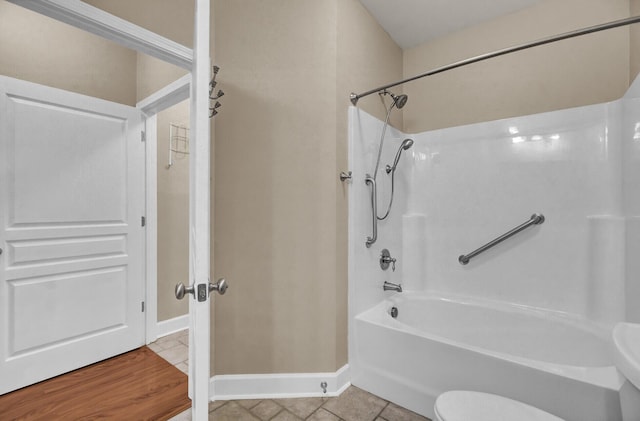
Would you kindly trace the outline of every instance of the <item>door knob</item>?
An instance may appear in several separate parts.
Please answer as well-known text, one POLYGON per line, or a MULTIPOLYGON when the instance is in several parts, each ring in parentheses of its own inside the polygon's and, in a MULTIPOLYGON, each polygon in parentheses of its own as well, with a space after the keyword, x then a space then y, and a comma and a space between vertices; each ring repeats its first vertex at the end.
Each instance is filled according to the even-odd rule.
POLYGON ((216 291, 221 295, 224 295, 228 287, 228 283, 227 282, 224 278, 220 278, 215 284, 213 283, 209 283, 209 292, 216 291))
POLYGON ((186 293, 193 294, 195 297, 195 291, 194 286, 185 287, 185 286, 182 282, 178 284, 177 284, 175 288, 175 295, 177 299, 183 299, 186 293))

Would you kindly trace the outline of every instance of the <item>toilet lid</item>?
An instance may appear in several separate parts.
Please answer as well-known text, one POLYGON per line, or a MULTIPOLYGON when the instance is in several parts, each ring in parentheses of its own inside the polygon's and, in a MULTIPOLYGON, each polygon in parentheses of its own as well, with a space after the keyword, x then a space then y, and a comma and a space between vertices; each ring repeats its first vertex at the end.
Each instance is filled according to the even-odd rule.
POLYGON ((437 398, 434 409, 439 420, 444 421, 516 421, 563 421, 562 419, 539 409, 521 402, 495 395, 486 393, 469 391, 450 391, 442 394, 437 398))

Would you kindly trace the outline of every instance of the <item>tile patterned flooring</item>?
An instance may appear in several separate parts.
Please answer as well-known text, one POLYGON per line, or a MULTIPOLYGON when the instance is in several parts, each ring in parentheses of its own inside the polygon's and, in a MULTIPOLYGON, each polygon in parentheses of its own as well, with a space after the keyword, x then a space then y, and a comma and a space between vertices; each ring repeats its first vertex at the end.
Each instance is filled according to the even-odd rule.
MULTIPOLYGON (((319 397, 288 399, 265 399, 221 401, 211 402, 209 406, 209 420, 221 421, 345 421, 429 421, 428 419, 360 389, 352 385, 338 397, 324 398, 319 397)), ((187 373, 188 367, 188 332, 184 330, 164 337, 149 345, 152 350, 182 371, 187 373)), ((169 421, 191 421, 190 409, 174 417, 169 421)))

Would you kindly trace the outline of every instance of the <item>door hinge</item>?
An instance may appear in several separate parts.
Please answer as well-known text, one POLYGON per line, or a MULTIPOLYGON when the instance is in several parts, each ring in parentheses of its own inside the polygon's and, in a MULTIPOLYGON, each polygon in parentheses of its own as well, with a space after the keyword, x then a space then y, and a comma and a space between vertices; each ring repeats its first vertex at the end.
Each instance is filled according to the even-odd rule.
POLYGON ((145 303, 143 300, 141 303, 141 312, 143 312, 144 314, 145 310, 145 303))
POLYGON ((145 142, 146 140, 146 132, 142 131, 141 132, 141 142, 145 142))
POLYGON ((141 219, 141 226, 144 227, 146 226, 146 220, 145 216, 142 216, 141 219))

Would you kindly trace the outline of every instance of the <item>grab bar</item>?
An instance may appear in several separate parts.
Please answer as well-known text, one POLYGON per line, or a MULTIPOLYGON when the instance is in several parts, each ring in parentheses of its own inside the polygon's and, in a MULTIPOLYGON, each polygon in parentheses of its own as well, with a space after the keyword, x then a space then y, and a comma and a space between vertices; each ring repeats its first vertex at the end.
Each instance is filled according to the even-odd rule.
POLYGON ((532 225, 542 224, 545 220, 544 216, 541 214, 533 214, 529 220, 511 230, 486 244, 479 248, 466 255, 460 255, 458 259, 459 263, 465 265, 469 263, 470 259, 478 255, 503 241, 527 228, 532 225))
POLYGON ((373 221, 372 236, 367 238, 365 243, 367 248, 368 248, 377 241, 377 193, 376 182, 374 178, 367 174, 365 179, 365 183, 372 186, 372 190, 371 194, 373 221))

